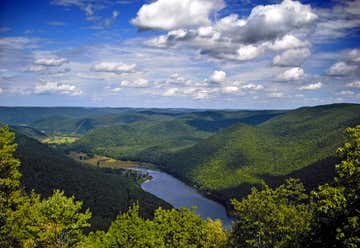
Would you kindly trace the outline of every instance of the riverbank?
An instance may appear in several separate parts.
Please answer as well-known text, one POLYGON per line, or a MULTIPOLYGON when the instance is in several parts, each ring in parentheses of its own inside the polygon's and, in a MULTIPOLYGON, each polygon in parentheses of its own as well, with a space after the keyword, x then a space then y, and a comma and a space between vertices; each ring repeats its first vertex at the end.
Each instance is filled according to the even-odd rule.
POLYGON ((192 209, 204 219, 210 218, 213 219, 220 219, 225 227, 230 228, 233 218, 229 217, 224 206, 221 204, 203 195, 196 189, 188 185, 171 175, 163 171, 150 169, 141 167, 131 168, 127 169, 144 173, 151 176, 153 178, 141 184, 141 188, 145 191, 152 194, 161 199, 167 202, 178 209, 184 207, 192 209))
MULTIPOLYGON (((192 188, 196 192, 203 197, 207 199, 215 202, 223 207, 224 207, 227 218, 232 218, 231 211, 232 209, 230 205, 226 200, 220 197, 214 192, 207 190, 202 189, 197 185, 169 170, 164 166, 159 165, 151 163, 138 161, 122 160, 114 159, 109 157, 97 155, 90 157, 83 153, 79 153, 71 152, 68 156, 80 162, 85 163, 102 168, 116 169, 137 170, 145 170, 158 171, 162 173, 165 173, 175 178, 188 187, 192 188)), ((138 182, 141 186, 145 183, 150 182, 153 178, 150 181, 148 177, 146 179, 138 182)), ((189 207, 192 208, 191 204, 189 207)))

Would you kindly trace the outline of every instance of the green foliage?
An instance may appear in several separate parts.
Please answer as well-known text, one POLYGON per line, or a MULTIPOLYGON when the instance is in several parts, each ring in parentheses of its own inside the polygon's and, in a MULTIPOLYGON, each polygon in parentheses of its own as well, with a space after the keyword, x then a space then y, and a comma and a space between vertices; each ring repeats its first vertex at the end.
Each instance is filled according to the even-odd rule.
POLYGON ((334 185, 322 185, 317 190, 312 192, 313 201, 315 212, 314 225, 315 233, 313 242, 319 247, 345 247, 354 248, 360 246, 360 157, 360 125, 353 128, 346 128, 349 139, 342 147, 337 150, 338 155, 343 159, 336 167, 337 175, 334 185))
POLYGON ((193 212, 187 209, 175 210, 177 209, 165 210, 160 208, 156 211, 153 220, 144 219, 139 216, 139 209, 138 205, 134 205, 127 213, 120 215, 112 224, 107 233, 101 232, 90 234, 86 240, 79 247, 160 247, 186 248, 190 247, 222 247, 226 243, 227 236, 220 221, 203 220, 193 212))
POLYGON ((10 131, 8 126, 2 126, 0 129, 0 159, 1 157, 0 164, 0 190, 2 195, 6 195, 11 193, 19 187, 21 174, 17 169, 21 162, 13 156, 17 146, 14 142, 15 138, 15 134, 10 131))
MULTIPOLYGON (((176 175, 184 180, 205 190, 209 190, 221 195, 226 199, 234 196, 239 198, 246 195, 236 192, 242 192, 241 185, 260 184, 263 179, 267 179, 271 185, 271 177, 288 177, 287 175, 317 163, 322 160, 327 160, 334 155, 334 151, 346 140, 343 131, 346 127, 360 123, 360 105, 350 104, 335 104, 322 106, 297 109, 273 118, 255 126, 239 124, 221 131, 189 148, 184 149, 167 156, 160 162, 167 171, 176 175)), ((325 178, 332 178, 332 169, 323 171, 325 178), (331 177, 326 174, 328 170, 331 177)), ((332 164, 326 167, 330 168, 332 164)))
POLYGON ((236 200, 232 200, 236 214, 237 220, 233 225, 230 239, 231 247, 302 247, 300 241, 303 237, 305 233, 309 232, 310 228, 312 214, 309 205, 304 202, 308 197, 304 192, 304 187, 298 180, 290 179, 285 182, 285 184, 275 189, 271 189, 267 184, 260 192, 255 187, 249 195, 241 201, 236 200))
POLYGON ((0 247, 71 247, 81 239, 82 235, 82 229, 89 226, 88 221, 92 214, 87 210, 85 213, 81 213, 82 206, 82 202, 75 202, 73 197, 69 198, 65 197, 63 192, 55 191, 53 195, 47 199, 41 200, 39 195, 34 194, 26 195, 20 188, 20 182, 21 174, 18 169, 20 162, 12 156, 17 146, 14 144, 15 134, 9 131, 7 125, 0 128, 0 223, 0 247))
POLYGON ((2 126, 0 129, 0 246, 3 247, 10 246, 16 242, 16 236, 12 235, 12 217, 14 210, 18 208, 22 203, 24 201, 22 193, 20 189, 20 180, 21 174, 18 170, 20 163, 19 159, 14 158, 13 154, 16 149, 16 144, 14 144, 15 134, 11 132, 7 126, 2 126))
POLYGON ((89 209, 82 213, 82 202, 76 201, 75 202, 74 197, 67 198, 62 191, 55 190, 53 195, 47 199, 41 200, 39 195, 33 193, 29 196, 25 196, 25 201, 13 212, 11 226, 12 234, 22 246, 27 247, 72 247, 83 238, 83 228, 91 226, 88 222, 91 216, 89 209))
POLYGON ((16 141, 18 144, 16 155, 22 162, 20 169, 23 175, 22 182, 28 192, 33 189, 44 197, 48 197, 52 195, 54 189, 60 189, 64 191, 67 196, 75 195, 77 199, 81 200, 84 204, 84 208, 89 208, 93 214, 91 221, 92 229, 106 229, 110 226, 111 221, 115 219, 119 212, 125 212, 133 203, 137 201, 143 206, 141 213, 147 217, 151 217, 155 209, 161 206, 168 209, 170 205, 156 197, 142 190, 140 186, 134 179, 125 177, 120 173, 112 173, 112 171, 84 165, 69 158, 62 153, 50 147, 35 140, 17 133, 16 141))

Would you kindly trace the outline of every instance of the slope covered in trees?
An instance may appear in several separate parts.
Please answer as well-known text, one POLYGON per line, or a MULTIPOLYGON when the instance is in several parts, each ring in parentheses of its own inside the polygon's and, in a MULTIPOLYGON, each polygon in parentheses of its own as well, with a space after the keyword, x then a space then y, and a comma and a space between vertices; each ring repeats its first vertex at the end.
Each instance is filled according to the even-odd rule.
POLYGON ((22 164, 20 170, 23 175, 21 179, 26 191, 30 192, 33 189, 44 196, 50 196, 54 189, 60 189, 64 191, 67 196, 74 195, 79 199, 83 201, 85 207, 90 209, 94 215, 91 221, 94 228, 100 228, 105 229, 110 223, 119 213, 127 210, 133 203, 138 202, 142 205, 141 212, 146 217, 151 216, 154 210, 160 206, 167 208, 170 207, 167 203, 142 190, 139 185, 134 179, 125 177, 118 171, 106 171, 78 163, 59 152, 36 140, 21 134, 17 133, 16 140, 18 147, 15 156, 20 159, 22 164))
MULTIPOLYGON (((180 113, 174 114, 170 113, 144 112, 130 113, 113 116, 113 118, 118 120, 125 116, 137 116, 137 119, 130 123, 108 122, 101 122, 110 124, 105 126, 96 128, 86 134, 77 142, 68 148, 88 152, 95 153, 123 159, 141 160, 151 162, 158 162, 160 158, 165 154, 174 152, 184 148, 189 147, 206 138, 221 129, 223 129, 238 123, 243 123, 258 124, 283 113, 283 111, 209 111, 186 113, 180 113)), ((95 120, 99 123, 99 117, 95 120)), ((101 117, 103 121, 105 116, 101 117)))
POLYGON ((145 219, 139 216, 139 206, 135 204, 125 213, 119 215, 107 231, 96 231, 87 235, 82 231, 89 226, 90 211, 82 209, 82 202, 76 201, 74 197, 66 197, 62 191, 55 190, 48 198, 43 198, 35 193, 27 194, 23 191, 20 182, 21 174, 18 169, 21 162, 12 156, 16 148, 14 141, 14 133, 9 132, 7 127, 0 127, 0 246, 5 247, 116 247, 172 247, 176 248, 199 247, 227 247, 231 248, 256 247, 277 247, 281 248, 292 247, 339 247, 354 248, 360 246, 360 125, 353 128, 346 128, 348 138, 345 144, 336 151, 341 160, 336 166, 336 175, 334 183, 322 185, 308 194, 299 180, 289 179, 282 185, 273 189, 263 183, 261 191, 253 188, 251 194, 239 201, 233 198, 236 219, 229 232, 222 229, 221 221, 203 220, 193 212, 186 209, 176 210, 157 209, 152 219, 145 219))
MULTIPOLYGON (((344 140, 344 128, 348 126, 354 126, 360 122, 360 105, 346 104, 336 104, 315 107, 303 108, 291 111, 281 116, 273 118, 256 126, 240 124, 219 132, 205 140, 191 147, 170 155, 160 161, 166 170, 203 189, 219 192, 227 198, 236 196, 236 191, 241 192, 241 185, 249 189, 251 184, 259 184, 264 178, 271 182, 271 177, 281 177, 309 166, 335 155, 334 151, 344 140)), ((245 190, 237 196, 245 196, 249 190, 245 190)), ((302 172, 306 173, 306 169, 302 172)))

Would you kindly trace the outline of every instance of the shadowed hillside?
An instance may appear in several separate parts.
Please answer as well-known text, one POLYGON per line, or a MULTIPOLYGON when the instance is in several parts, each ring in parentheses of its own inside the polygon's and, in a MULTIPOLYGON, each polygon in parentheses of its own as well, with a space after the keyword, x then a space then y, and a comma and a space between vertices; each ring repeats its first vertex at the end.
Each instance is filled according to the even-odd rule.
POLYGON ((85 208, 90 208, 93 214, 92 223, 94 228, 106 229, 114 218, 121 212, 126 211, 134 202, 139 202, 142 206, 142 214, 147 217, 151 216, 154 210, 159 206, 170 207, 168 204, 152 195, 143 191, 133 178, 128 178, 122 175, 119 171, 107 170, 106 171, 81 164, 72 160, 55 150, 33 139, 18 133, 16 140, 18 144, 16 155, 22 162, 20 169, 23 175, 21 180, 28 192, 33 189, 44 196, 48 196, 52 194, 54 189, 60 189, 64 190, 66 195, 75 195, 76 199, 83 200, 85 208))

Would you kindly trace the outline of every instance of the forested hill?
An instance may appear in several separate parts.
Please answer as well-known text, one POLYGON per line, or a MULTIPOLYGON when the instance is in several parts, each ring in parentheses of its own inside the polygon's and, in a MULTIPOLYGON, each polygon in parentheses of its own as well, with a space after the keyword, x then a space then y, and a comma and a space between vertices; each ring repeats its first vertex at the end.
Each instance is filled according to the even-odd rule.
POLYGON ((249 111, 162 109, 119 109, 105 108, 101 109, 73 108, 0 108, 0 121, 10 120, 19 122, 28 121, 28 125, 15 127, 19 131, 37 139, 42 140, 56 136, 74 138, 76 142, 66 145, 65 151, 80 151, 122 159, 152 162, 161 166, 169 172, 179 177, 183 180, 204 190, 209 190, 218 195, 223 200, 247 195, 252 184, 258 184, 263 180, 272 185, 277 185, 289 176, 301 177, 310 188, 333 177, 333 170, 327 169, 333 166, 336 147, 340 146, 344 140, 344 128, 360 124, 360 104, 334 104, 314 107, 305 107, 294 110, 279 111, 275 110, 249 111))
MULTIPOLYGON (((287 112, 285 111, 273 111, 269 110, 259 111, 232 111, 212 110, 210 111, 201 111, 188 113, 154 112, 145 111, 141 112, 130 112, 112 116, 112 119, 108 116, 98 117, 92 120, 94 128, 80 137, 78 141, 69 148, 73 149, 100 154, 117 158, 158 162, 163 155, 167 153, 172 153, 181 149, 192 146, 202 140, 207 138, 220 130, 225 129, 239 123, 246 123, 250 125, 256 125, 287 112), (129 121, 131 116, 131 121, 124 122, 125 115, 129 121)), ((38 123, 35 123, 35 127, 39 128, 38 123)))
POLYGON ((352 104, 334 104, 321 106, 301 108, 271 119, 257 126, 242 124, 223 130, 191 147, 167 156, 161 163, 165 169, 204 190, 210 190, 221 195, 226 199, 230 197, 247 195, 250 185, 260 183, 263 178, 271 185, 273 180, 277 181, 296 171, 298 176, 311 172, 317 174, 317 167, 321 172, 319 176, 319 183, 324 178, 332 178, 333 170, 327 172, 326 168, 331 168, 332 164, 320 163, 324 159, 331 163, 336 163, 330 157, 335 156, 335 149, 344 142, 344 129, 360 123, 360 105, 352 104))
POLYGON ((142 206, 141 210, 144 216, 148 217, 152 215, 154 210, 160 206, 167 208, 170 207, 167 203, 144 191, 140 187, 132 178, 127 178, 117 171, 106 171, 81 164, 70 159, 59 152, 33 139, 19 133, 17 133, 16 138, 17 148, 16 155, 21 161, 22 182, 28 192, 35 188, 36 193, 41 193, 44 197, 52 194, 54 189, 63 189, 68 196, 74 195, 77 200, 83 201, 85 208, 90 208, 93 214, 91 222, 94 229, 106 229, 118 214, 127 210, 133 203, 138 202, 142 206))

